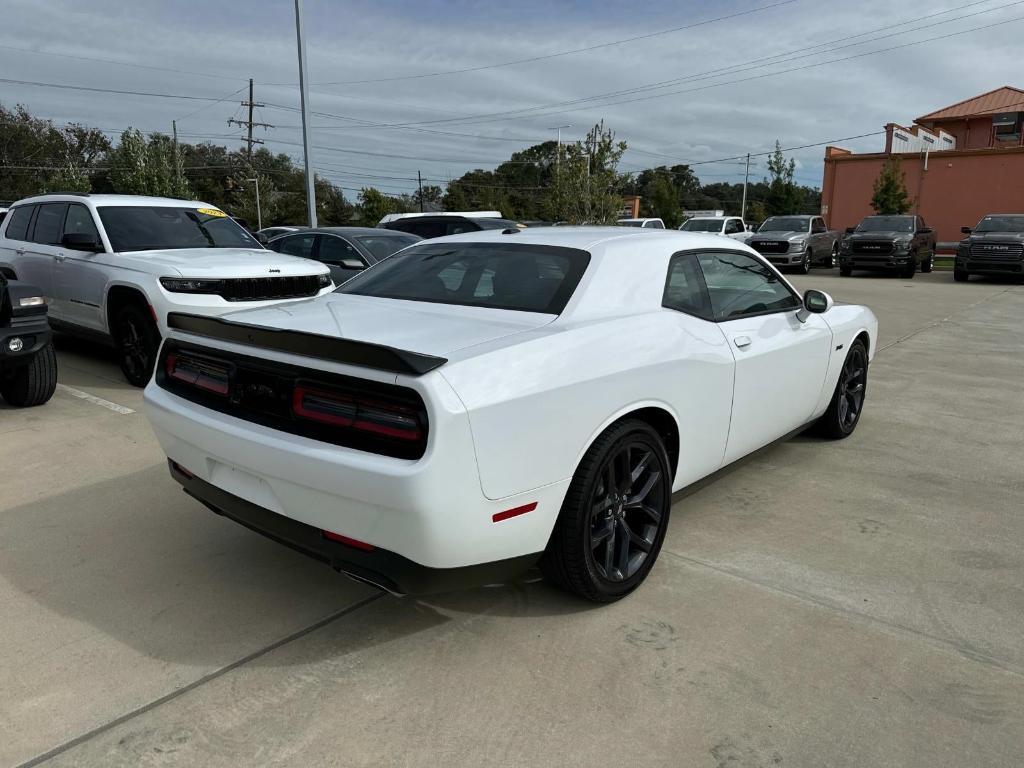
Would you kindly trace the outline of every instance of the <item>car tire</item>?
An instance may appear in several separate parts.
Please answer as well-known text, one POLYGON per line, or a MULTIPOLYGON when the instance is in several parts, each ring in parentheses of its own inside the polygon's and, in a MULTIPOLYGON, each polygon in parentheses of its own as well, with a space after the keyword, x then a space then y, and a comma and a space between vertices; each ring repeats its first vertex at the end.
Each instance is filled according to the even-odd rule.
POLYGON ((55 390, 57 382, 57 362, 53 345, 50 341, 44 347, 34 354, 30 362, 19 366, 0 382, 0 394, 7 403, 16 407, 31 407, 43 404, 50 400, 55 390))
POLYGON ((953 277, 956 282, 967 282, 969 279, 969 274, 966 270, 958 269, 954 268, 953 277))
POLYGON ((912 279, 917 271, 917 255, 915 254, 910 260, 909 264, 907 266, 899 275, 904 279, 912 279))
POLYGON ((844 266, 840 266, 839 272, 841 277, 847 277, 852 276, 852 267, 844 266))
POLYGON ((933 268, 934 255, 934 251, 929 251, 926 260, 922 262, 921 267, 921 273, 931 273, 933 268))
POLYGON ((831 269, 835 268, 837 264, 839 251, 838 244, 839 243, 835 243, 832 248, 829 260, 827 267, 831 269))
POLYGON ((118 312, 114 330, 114 335, 121 369, 127 381, 135 387, 144 387, 152 375, 160 339, 160 334, 153 319, 145 307, 137 304, 130 304, 118 312))
POLYGON ((655 563, 663 542, 669 519, 671 504, 671 469, 663 440, 649 425, 639 420, 626 420, 613 425, 598 437, 587 451, 574 474, 548 544, 539 564, 546 580, 561 588, 593 602, 610 603, 625 597, 642 583, 655 563))
POLYGON ((868 357, 866 345, 859 338, 851 345, 845 360, 831 400, 824 414, 817 420, 812 429, 821 436, 831 439, 843 439, 851 435, 859 422, 865 401, 868 369, 868 357))
POLYGON ((805 275, 810 273, 813 265, 813 251, 808 247, 804 254, 804 258, 798 268, 799 273, 805 275))

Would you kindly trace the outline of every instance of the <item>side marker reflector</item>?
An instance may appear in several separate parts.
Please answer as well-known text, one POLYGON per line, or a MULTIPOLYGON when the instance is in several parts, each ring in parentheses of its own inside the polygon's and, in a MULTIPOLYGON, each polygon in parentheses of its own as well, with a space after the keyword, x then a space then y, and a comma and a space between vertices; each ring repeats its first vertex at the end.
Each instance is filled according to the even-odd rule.
POLYGON ((496 523, 514 517, 533 511, 537 508, 537 502, 533 502, 528 504, 497 513, 492 516, 492 522, 496 523))
POLYGON ((321 530, 322 534, 326 539, 347 545, 351 547, 365 551, 374 551, 374 546, 370 544, 326 530, 321 530))

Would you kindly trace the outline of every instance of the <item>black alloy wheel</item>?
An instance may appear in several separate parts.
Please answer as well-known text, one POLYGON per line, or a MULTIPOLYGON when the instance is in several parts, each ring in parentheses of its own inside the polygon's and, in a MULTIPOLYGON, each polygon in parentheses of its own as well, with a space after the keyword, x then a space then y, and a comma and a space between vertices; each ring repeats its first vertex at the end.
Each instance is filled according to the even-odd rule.
POLYGON ((824 436, 839 439, 847 437, 855 430, 863 411, 866 393, 868 362, 867 349, 862 341, 858 340, 852 344, 841 371, 833 397, 826 411, 815 426, 818 432, 824 436))
POLYGON ((930 251, 927 255, 926 260, 921 263, 921 273, 931 273, 933 268, 934 258, 934 251, 930 251))
POLYGON ((830 259, 827 265, 829 269, 835 268, 838 260, 838 256, 839 250, 838 243, 834 243, 831 252, 830 259))
POLYGON ((134 386, 144 387, 152 374, 159 343, 159 332, 154 323, 143 308, 130 304, 119 312, 116 328, 116 336, 120 366, 128 382, 134 386))
POLYGON ((809 246, 805 251, 803 259, 799 267, 800 274, 809 274, 812 268, 813 258, 813 254, 811 249, 809 246))
POLYGON ((907 266, 901 271, 901 277, 905 279, 912 279, 917 271, 917 267, 918 255, 915 253, 909 255, 909 261, 907 266))
POLYGON ((628 594, 643 582, 657 558, 666 532, 671 504, 671 470, 662 440, 650 426, 641 421, 627 420, 612 426, 596 440, 584 457, 573 479, 541 564, 545 577, 562 588, 596 602, 612 602, 628 594))

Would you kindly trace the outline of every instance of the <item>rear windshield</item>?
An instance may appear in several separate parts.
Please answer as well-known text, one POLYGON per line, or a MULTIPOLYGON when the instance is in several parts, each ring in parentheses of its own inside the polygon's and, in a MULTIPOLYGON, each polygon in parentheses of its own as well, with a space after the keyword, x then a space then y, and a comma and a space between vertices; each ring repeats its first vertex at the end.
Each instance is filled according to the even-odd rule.
POLYGON ((378 260, 386 259, 399 250, 422 240, 422 238, 412 234, 395 234, 391 235, 371 235, 359 236, 354 238, 378 260))
POLYGON ((915 229, 915 218, 907 216, 876 216, 865 218, 855 229, 859 232, 885 232, 889 231, 900 232, 913 232, 915 229))
POLYGON ((720 233, 723 227, 723 220, 719 219, 690 219, 683 224, 680 228, 682 231, 720 233))
POLYGON ((409 248, 363 273, 339 288, 337 292, 385 298, 554 314, 561 313, 577 286, 589 262, 590 255, 582 250, 550 246, 484 243, 432 243, 409 248))
POLYGON ((978 223, 975 231, 980 233, 989 232, 1012 232, 1017 233, 1024 232, 1024 216, 987 216, 978 223))
POLYGON ((218 209, 150 206, 102 206, 97 209, 113 250, 119 252, 197 248, 263 248, 256 239, 229 217, 218 209))

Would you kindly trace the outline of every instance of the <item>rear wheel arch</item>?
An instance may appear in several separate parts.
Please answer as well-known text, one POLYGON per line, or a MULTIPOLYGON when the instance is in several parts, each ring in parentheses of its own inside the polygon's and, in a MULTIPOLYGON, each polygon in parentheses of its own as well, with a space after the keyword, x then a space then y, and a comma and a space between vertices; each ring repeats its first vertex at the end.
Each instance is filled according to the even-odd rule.
POLYGON ((678 470, 680 451, 680 429, 678 419, 666 406, 657 404, 637 404, 624 409, 608 419, 592 434, 581 450, 576 462, 575 470, 597 439, 618 423, 629 420, 639 420, 649 425, 659 436, 664 444, 671 468, 673 479, 678 470))

